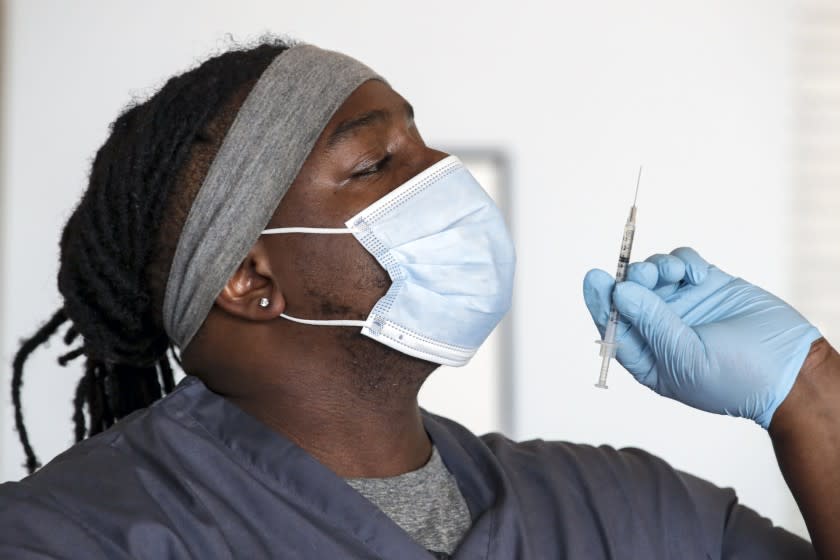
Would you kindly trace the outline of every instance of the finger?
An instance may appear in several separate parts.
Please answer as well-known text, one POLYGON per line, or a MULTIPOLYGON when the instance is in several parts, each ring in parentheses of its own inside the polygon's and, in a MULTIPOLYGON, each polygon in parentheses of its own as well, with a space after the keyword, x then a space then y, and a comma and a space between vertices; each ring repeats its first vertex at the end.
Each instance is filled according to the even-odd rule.
POLYGON ((656 254, 649 257, 645 261, 653 264, 657 267, 658 277, 658 282, 656 287, 660 287, 664 285, 674 284, 680 281, 684 278, 686 271, 685 262, 674 256, 663 254, 656 254))
POLYGON ((641 383, 652 388, 656 381, 656 359, 648 344, 637 329, 633 328, 626 318, 621 318, 619 325, 619 334, 616 339, 618 344, 616 358, 621 364, 626 369, 641 383))
MULTIPOLYGON (((615 283, 613 277, 602 270, 595 269, 589 271, 585 277, 583 285, 584 300, 602 339, 604 336, 612 302, 612 294, 615 283)), ((652 357, 643 338, 631 328, 630 324, 625 320, 621 318, 616 335, 616 340, 618 344, 617 359, 628 369, 638 364, 647 371, 652 367, 652 357)))
POLYGON ((659 277, 658 271, 656 266, 649 262, 639 262, 637 263, 633 263, 628 267, 627 280, 637 283, 644 286, 649 289, 653 289, 657 284, 659 277))
POLYGON ((705 356, 705 351, 702 343, 696 333, 680 319, 658 295, 640 285, 630 282, 623 282, 614 289, 613 300, 618 310, 630 323, 646 342, 652 352, 657 364, 662 365, 674 375, 689 375, 705 356))
POLYGON ((680 247, 670 253, 684 262, 686 268, 685 279, 690 283, 694 285, 701 284, 706 278, 710 264, 697 253, 694 249, 687 247, 680 247))
POLYGON ((677 291, 685 276, 685 263, 675 256, 662 254, 651 255, 647 260, 657 266, 659 280, 653 291, 665 300, 677 291))
POLYGON ((593 269, 586 274, 583 284, 583 294, 586 305, 595 323, 602 335, 609 317, 612 293, 615 283, 613 277, 603 270, 597 269, 593 269))
MULTIPOLYGON (((655 377, 649 373, 655 369, 655 360, 643 337, 628 323, 626 319, 621 319, 617 330, 616 339, 618 345, 616 357, 622 365, 643 383, 650 386, 655 377)), ((589 271, 584 278, 583 287, 584 300, 602 339, 604 336, 612 302, 612 296, 615 285, 614 278, 603 270, 594 269, 589 271)))

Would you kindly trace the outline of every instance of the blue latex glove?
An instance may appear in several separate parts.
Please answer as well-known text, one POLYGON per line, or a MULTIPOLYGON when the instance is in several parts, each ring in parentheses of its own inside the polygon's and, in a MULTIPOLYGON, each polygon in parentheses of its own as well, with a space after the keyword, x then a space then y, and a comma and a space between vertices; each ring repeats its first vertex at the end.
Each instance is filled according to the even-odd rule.
POLYGON ((660 394, 705 411, 749 418, 767 429, 775 411, 789 393, 813 342, 821 335, 802 315, 777 297, 743 280, 732 276, 709 264, 691 248, 680 248, 667 255, 654 255, 645 262, 630 265, 627 281, 616 286, 613 277, 601 270, 590 270, 584 281, 584 300, 602 336, 608 320, 611 296, 622 318, 617 333, 617 359, 639 382, 660 394))

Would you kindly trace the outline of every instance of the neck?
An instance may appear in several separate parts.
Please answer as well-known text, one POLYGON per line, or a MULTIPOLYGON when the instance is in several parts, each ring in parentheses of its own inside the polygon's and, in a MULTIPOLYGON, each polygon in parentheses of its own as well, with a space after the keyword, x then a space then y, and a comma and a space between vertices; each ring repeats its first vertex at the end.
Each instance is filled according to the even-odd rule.
POLYGON ((259 395, 230 398, 233 402, 274 430, 288 438, 343 478, 377 478, 393 476, 414 470, 426 463, 431 453, 431 443, 425 431, 415 393, 403 399, 392 398, 388 403, 377 402, 350 392, 314 395, 311 390, 305 395, 290 391, 284 390, 266 391, 259 395))
MULTIPOLYGON (((436 364, 407 356, 359 334, 348 335, 346 330, 341 332, 339 344, 318 344, 310 337, 309 344, 292 344, 285 348, 275 345, 267 352, 252 352, 243 363, 241 351, 237 364, 226 358, 235 353, 220 352, 211 358, 186 369, 200 377, 209 388, 225 397, 278 433, 288 438, 343 478, 377 478, 393 476, 421 468, 431 456, 431 443, 425 430, 417 400, 419 389, 436 364)), ((320 327, 318 335, 329 327, 320 327)))

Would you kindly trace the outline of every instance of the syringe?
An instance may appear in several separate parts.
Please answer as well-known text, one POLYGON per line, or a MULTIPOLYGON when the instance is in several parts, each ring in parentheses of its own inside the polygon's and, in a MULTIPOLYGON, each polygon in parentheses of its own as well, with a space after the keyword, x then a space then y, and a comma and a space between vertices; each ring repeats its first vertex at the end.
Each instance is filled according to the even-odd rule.
MULTIPOLYGON (((614 304, 611 302, 609 318, 603 340, 595 340, 601 346, 599 355, 603 357, 598 381, 594 386, 607 390, 606 380, 611 359, 615 357, 617 348, 616 340, 616 332, 619 320, 619 314, 614 304)), ((635 231, 636 203, 642 170, 640 166, 637 178, 636 190, 633 203, 624 230, 615 278, 616 283, 625 281, 631 254, 635 231)))

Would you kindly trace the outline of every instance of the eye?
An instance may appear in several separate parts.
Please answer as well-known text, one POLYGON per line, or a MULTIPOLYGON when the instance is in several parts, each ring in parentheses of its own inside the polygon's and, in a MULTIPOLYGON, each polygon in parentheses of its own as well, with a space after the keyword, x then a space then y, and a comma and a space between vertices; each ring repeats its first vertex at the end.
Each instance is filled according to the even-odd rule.
POLYGON ((388 165, 392 158, 392 154, 386 154, 385 156, 374 163, 365 165, 359 170, 352 174, 352 178, 361 178, 374 175, 384 170, 388 165))

